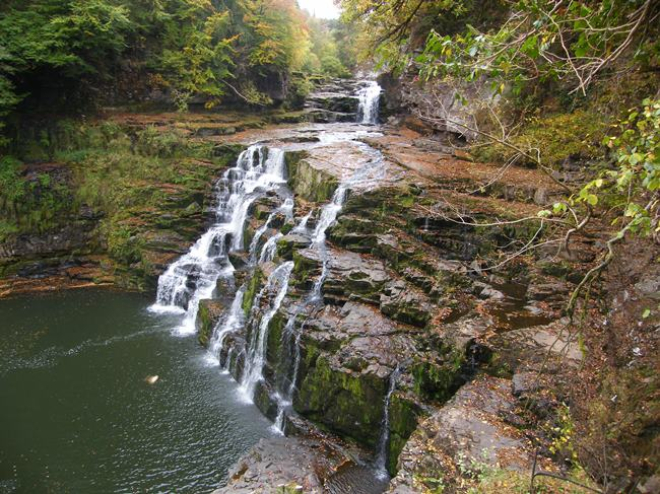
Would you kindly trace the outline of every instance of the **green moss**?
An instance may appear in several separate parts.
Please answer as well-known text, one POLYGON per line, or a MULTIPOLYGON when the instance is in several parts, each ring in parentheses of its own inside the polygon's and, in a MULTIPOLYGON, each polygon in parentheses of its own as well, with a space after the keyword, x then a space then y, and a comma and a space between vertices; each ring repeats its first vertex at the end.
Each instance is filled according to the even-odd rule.
POLYGON ((144 259, 143 252, 149 247, 143 240, 146 233, 158 229, 172 230, 182 237, 193 240, 203 226, 203 213, 215 180, 228 164, 233 163, 242 148, 237 146, 221 146, 188 140, 176 131, 165 131, 151 127, 137 129, 111 122, 102 122, 87 126, 75 121, 66 121, 45 130, 44 135, 30 143, 17 143, 17 152, 25 154, 24 146, 41 146, 41 158, 47 156, 57 163, 38 173, 32 173, 30 168, 15 159, 8 164, 6 157, 0 165, 0 241, 6 241, 19 234, 33 235, 62 230, 63 226, 91 221, 78 218, 81 208, 103 218, 91 246, 100 253, 108 253, 117 264, 116 274, 124 285, 145 286, 146 278, 153 276, 153 268, 144 259))
POLYGON ((314 282, 313 279, 320 274, 322 266, 321 261, 304 255, 301 251, 293 250, 293 258, 294 266, 293 271, 295 286, 299 288, 311 288, 314 282))
POLYGON ((387 387, 385 381, 370 373, 358 373, 343 369, 335 369, 325 355, 318 355, 316 351, 309 352, 309 342, 307 342, 302 381, 294 401, 294 408, 304 416, 334 432, 355 440, 372 448, 377 446, 380 435, 383 416, 383 406, 374 406, 374 403, 383 403, 387 387), (313 366, 309 368, 310 360, 314 361, 313 366))
MULTIPOLYGON (((587 160, 599 159, 604 156, 604 149, 601 143, 607 129, 607 116, 593 111, 578 110, 572 113, 561 113, 528 120, 522 128, 518 135, 512 138, 512 144, 524 150, 535 149, 540 150, 542 163, 552 167, 558 167, 568 158, 587 160)), ((514 151, 500 144, 495 144, 475 149, 474 157, 480 161, 504 162, 513 157, 514 151)))
POLYGON ((202 346, 207 347, 209 343, 213 330, 214 324, 212 312, 208 303, 211 301, 201 300, 199 306, 196 323, 198 338, 198 340, 202 346))
POLYGON ((308 156, 306 152, 288 152, 285 155, 289 186, 298 194, 306 200, 314 202, 326 202, 332 199, 334 193, 337 188, 339 183, 337 178, 324 171, 314 168, 304 159, 308 156))
POLYGON ((396 475, 398 458, 408 439, 417 427, 418 419, 421 415, 422 411, 418 404, 400 393, 394 393, 391 397, 389 410, 390 418, 390 438, 387 465, 388 470, 392 476, 396 475))
POLYGON ((259 290, 264 279, 264 275, 260 268, 256 268, 253 273, 247 286, 246 291, 244 295, 242 307, 246 316, 249 316, 253 306, 257 293, 259 290))
POLYGON ((266 352, 266 360, 271 368, 274 370, 275 375, 282 375, 286 373, 286 368, 277 368, 284 364, 284 359, 282 358, 283 348, 283 341, 284 329, 288 320, 283 313, 277 312, 270 321, 268 329, 266 352))
POLYGON ((433 361, 426 359, 417 360, 413 365, 411 369, 414 379, 414 390, 417 395, 428 400, 432 400, 443 403, 449 399, 461 383, 460 372, 465 360, 464 355, 457 350, 450 350, 445 354, 441 360, 433 361))

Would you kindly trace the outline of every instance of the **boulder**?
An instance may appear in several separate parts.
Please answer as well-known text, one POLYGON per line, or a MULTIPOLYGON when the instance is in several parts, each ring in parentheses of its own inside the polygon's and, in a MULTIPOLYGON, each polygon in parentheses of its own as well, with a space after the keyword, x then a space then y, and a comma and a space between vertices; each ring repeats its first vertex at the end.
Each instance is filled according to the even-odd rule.
POLYGON ((478 482, 478 473, 488 468, 524 473, 531 471, 532 444, 519 431, 507 423, 502 417, 513 410, 516 400, 511 393, 511 381, 487 376, 483 376, 461 388, 449 402, 420 424, 404 448, 399 458, 399 472, 390 485, 389 494, 402 494, 424 492, 437 486, 438 479, 448 490, 478 482))
POLYGON ((225 306, 221 301, 212 299, 206 299, 199 302, 199 309, 197 314, 196 325, 199 342, 204 346, 207 347, 212 336, 215 327, 225 311, 225 306))

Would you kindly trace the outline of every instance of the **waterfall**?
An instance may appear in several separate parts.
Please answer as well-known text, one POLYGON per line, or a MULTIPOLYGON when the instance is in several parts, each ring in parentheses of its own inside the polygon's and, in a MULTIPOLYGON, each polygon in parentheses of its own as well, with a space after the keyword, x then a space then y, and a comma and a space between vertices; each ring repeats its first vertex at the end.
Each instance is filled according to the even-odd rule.
POLYGON ((317 301, 322 300, 322 287, 327 277, 329 258, 327 251, 326 238, 327 229, 334 223, 346 200, 348 189, 346 184, 342 184, 337 189, 334 194, 331 202, 322 208, 319 220, 312 237, 312 248, 315 248, 321 255, 323 262, 321 275, 315 283, 312 293, 312 300, 317 301))
POLYGON ((379 442, 379 446, 377 460, 377 477, 380 479, 385 479, 388 477, 387 464, 390 440, 390 414, 389 410, 391 402, 391 398, 396 388, 397 381, 400 375, 400 368, 397 366, 391 374, 389 380, 389 388, 384 401, 384 407, 382 425, 381 436, 379 442))
MULTIPOLYGON (((222 365, 220 354, 223 348, 225 338, 228 334, 240 330, 244 324, 244 314, 242 306, 245 292, 245 287, 241 287, 237 292, 232 303, 230 310, 226 318, 222 318, 216 325, 213 331, 212 337, 209 343, 209 354, 215 363, 222 365)), ((229 357, 224 365, 225 369, 229 364, 229 357)))
POLYGON ((273 190, 286 181, 285 175, 284 152, 280 149, 272 148, 268 149, 261 145, 255 145, 250 147, 240 155, 234 167, 226 171, 217 186, 215 214, 215 223, 191 248, 186 254, 173 263, 159 279, 158 284, 157 301, 150 309, 155 312, 168 312, 185 314, 179 332, 184 334, 193 333, 200 300, 212 297, 219 278, 232 276, 234 269, 227 257, 229 250, 241 250, 243 246, 243 230, 249 208, 256 199, 265 193, 273 190))
POLYGON ((357 95, 359 100, 358 115, 358 123, 371 124, 378 124, 379 102, 382 89, 376 81, 368 81, 365 86, 358 90, 357 95))
POLYGON ((266 295, 276 288, 276 294, 270 305, 269 309, 260 319, 258 328, 253 329, 241 382, 241 392, 247 399, 252 400, 257 383, 263 379, 263 368, 265 363, 268 332, 270 322, 279 309, 288 289, 290 277, 293 269, 294 263, 290 261, 281 265, 271 273, 261 295, 266 295))
POLYGON ((277 241, 280 240, 283 236, 282 232, 278 232, 277 234, 273 236, 265 243, 258 261, 260 265, 261 264, 273 261, 277 250, 277 241))
POLYGON ((313 214, 313 210, 310 210, 308 213, 301 221, 292 231, 292 233, 304 233, 307 231, 307 227, 309 220, 313 214))

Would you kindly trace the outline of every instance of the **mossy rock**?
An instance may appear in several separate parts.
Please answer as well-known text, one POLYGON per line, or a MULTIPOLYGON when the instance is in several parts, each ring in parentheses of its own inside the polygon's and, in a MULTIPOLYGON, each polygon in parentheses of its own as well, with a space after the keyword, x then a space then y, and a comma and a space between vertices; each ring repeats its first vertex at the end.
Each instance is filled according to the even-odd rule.
POLYGON ((205 347, 208 347, 211 338, 215 327, 225 310, 224 304, 218 300, 210 299, 200 300, 196 323, 198 338, 201 345, 205 347))
POLYGON ((255 298, 264 280, 264 274, 260 268, 256 268, 253 273, 248 283, 246 291, 244 295, 242 307, 247 318, 249 316, 255 301, 255 298))
POLYGON ((465 361, 465 355, 457 350, 451 350, 441 357, 431 357, 419 359, 412 365, 411 369, 414 379, 414 390, 417 395, 426 400, 430 400, 442 403, 446 402, 454 393, 462 383, 462 367, 465 361))
POLYGON ((321 274, 323 263, 319 257, 317 252, 310 249, 304 249, 302 250, 294 250, 293 255, 293 259, 294 265, 293 274, 295 278, 295 283, 296 287, 304 289, 311 289, 314 285, 314 278, 320 276, 321 274))
POLYGON ((289 233, 277 241, 277 254, 281 259, 288 260, 293 260, 294 252, 295 251, 307 248, 311 244, 311 240, 307 237, 303 235, 289 233))
POLYGON ((256 385, 253 398, 254 404, 265 416, 271 420, 275 420, 278 412, 278 405, 271 395, 268 385, 263 381, 259 381, 256 385))
MULTIPOLYGON (((373 449, 377 447, 382 427, 384 401, 388 386, 387 380, 367 372, 359 373, 347 369, 334 367, 325 354, 313 359, 315 365, 302 371, 303 377, 299 385, 299 390, 294 399, 294 408, 300 414, 333 432, 352 439, 373 449)), ((310 359, 308 354, 305 359, 305 363, 310 359)), ((310 352, 306 345, 305 352, 310 352)))
POLYGON ((394 477, 397 472, 397 464, 398 458, 406 443, 411 435, 417 427, 419 418, 423 415, 423 410, 417 402, 404 394, 399 392, 394 392, 390 399, 389 415, 390 423, 390 436, 387 463, 388 472, 394 477))
POLYGON ((339 184, 338 179, 332 175, 311 165, 306 159, 308 153, 300 152, 288 152, 285 155, 289 186, 300 196, 307 201, 318 202, 327 202, 331 200, 339 184))

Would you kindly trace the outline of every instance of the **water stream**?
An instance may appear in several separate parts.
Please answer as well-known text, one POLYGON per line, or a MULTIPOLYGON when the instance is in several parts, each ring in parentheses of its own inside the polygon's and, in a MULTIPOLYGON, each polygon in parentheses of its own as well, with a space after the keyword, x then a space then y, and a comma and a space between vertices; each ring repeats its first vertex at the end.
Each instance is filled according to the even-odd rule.
MULTIPOLYGON (((11 304, 26 304, 26 300, 1 301, 3 323, 0 332, 10 332, 18 347, 1 348, 4 362, 0 362, 0 425, 3 439, 0 448, 0 492, 208 492, 224 482, 228 466, 261 437, 271 434, 268 421, 244 401, 253 401, 256 388, 263 381, 270 323, 287 299, 294 263, 290 261, 275 265, 278 240, 284 235, 275 219, 282 215, 289 224, 295 221, 293 194, 286 184, 285 150, 256 143, 241 153, 234 166, 225 172, 216 185, 213 223, 194 245, 160 276, 155 304, 148 307, 142 297, 89 291, 39 298, 33 301, 34 325, 24 330, 25 314, 11 304), (231 288, 225 312, 213 330, 207 354, 199 350, 195 338, 171 338, 172 332, 181 337, 194 335, 201 300, 216 297, 219 282, 231 288), (247 251, 248 269, 259 267, 270 274, 247 317, 242 308, 247 287, 237 285, 230 254, 247 251), (226 376, 234 347, 226 348, 229 335, 246 331, 249 336, 244 353, 245 361, 238 385, 226 376), (266 196, 278 203, 246 247, 244 233, 251 206, 266 196), (155 386, 144 382, 147 375, 159 375, 155 386), (29 394, 19 392, 26 387, 34 391, 29 394), (70 314, 60 320, 53 314, 70 314), (237 388, 242 400, 235 398, 237 388)), ((280 376, 272 397, 279 407, 275 427, 281 433, 286 415, 291 411, 300 364, 300 345, 305 326, 298 316, 310 317, 323 304, 323 288, 331 261, 326 238, 327 229, 335 222, 352 188, 379 181, 384 173, 381 153, 355 140, 366 133, 358 128, 355 132, 320 132, 318 146, 349 141, 369 158, 355 173, 342 179, 330 202, 298 219, 292 232, 307 236, 322 262, 322 273, 289 316, 283 336, 289 349, 286 375, 280 376), (308 224, 316 211, 318 216, 311 228, 308 224)), ((374 82, 365 82, 359 92, 358 122, 377 124, 380 87, 374 82)), ((378 472, 384 472, 389 431, 389 402, 396 380, 393 375, 386 400, 378 472)))
POLYGON ((183 334, 194 333, 197 314, 200 300, 209 298, 213 295, 218 279, 231 276, 234 268, 228 259, 229 250, 242 250, 244 229, 249 208, 257 198, 277 189, 286 182, 285 175, 284 152, 279 149, 255 145, 250 147, 240 155, 234 168, 227 170, 218 184, 215 214, 216 222, 191 248, 188 253, 172 264, 160 278, 158 284, 157 300, 150 310, 160 313, 185 313, 179 332, 183 334))
POLYGON ((274 291, 275 295, 270 303, 269 308, 261 317, 257 331, 253 330, 241 383, 241 392, 248 400, 252 399, 257 383, 263 379, 263 369, 265 362, 266 347, 269 325, 272 319, 279 309, 288 289, 290 278, 294 263, 290 261, 281 265, 270 275, 260 298, 274 291))

